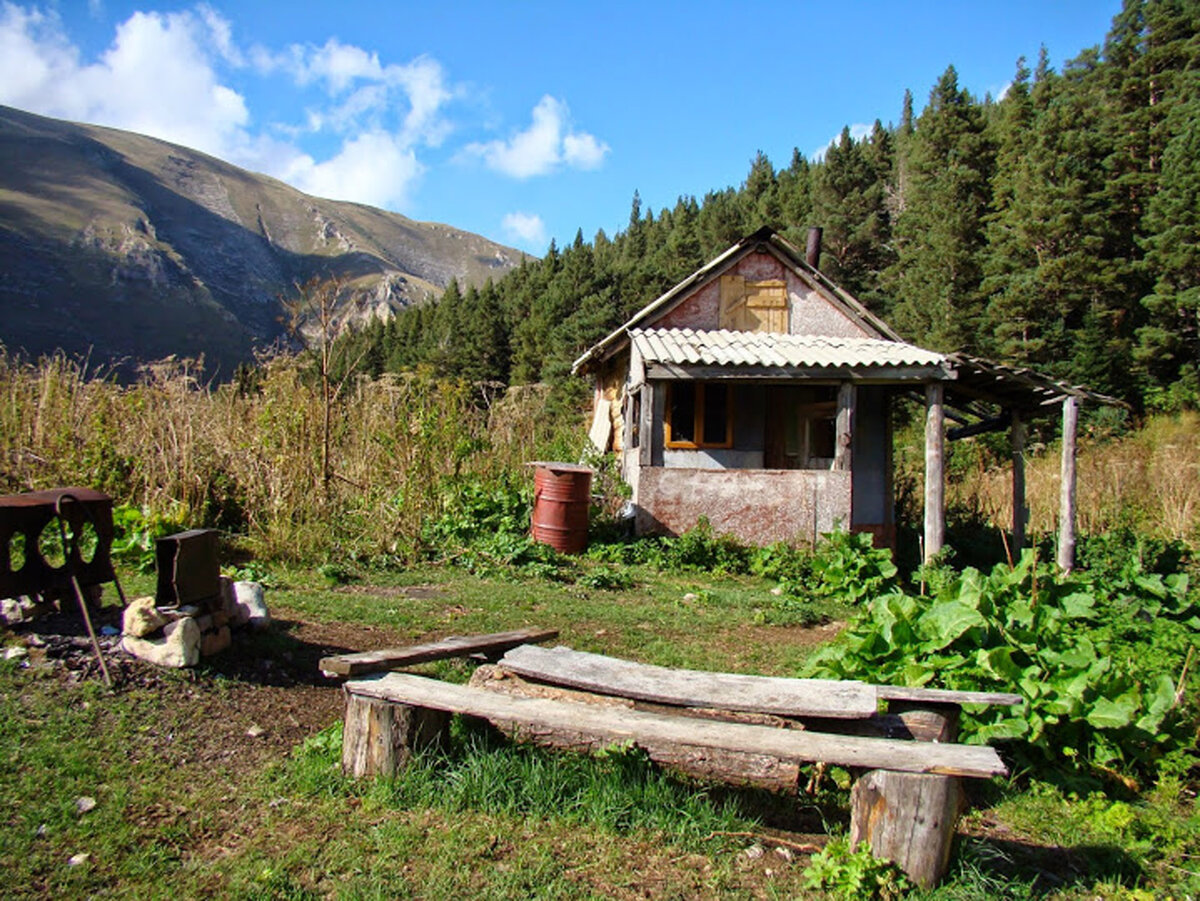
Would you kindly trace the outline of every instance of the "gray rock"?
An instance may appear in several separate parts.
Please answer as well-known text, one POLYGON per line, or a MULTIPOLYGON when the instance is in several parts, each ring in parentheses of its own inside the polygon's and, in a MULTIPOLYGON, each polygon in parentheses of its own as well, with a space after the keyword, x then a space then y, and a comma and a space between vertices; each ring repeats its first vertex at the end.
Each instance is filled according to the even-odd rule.
POLYGON ((14 625, 23 621, 24 617, 24 611, 20 602, 15 599, 9 598, 0 599, 0 622, 10 625, 14 625))
POLYGON ((231 643, 231 629, 227 626, 222 626, 215 630, 203 632, 200 651, 201 656, 210 656, 221 652, 229 647, 231 643))
POLYGON ((155 605, 155 600, 153 596, 144 596, 135 599, 128 604, 123 613, 123 631, 125 635, 137 638, 143 638, 156 632, 167 624, 167 618, 160 613, 155 605))
POLYGON ((122 647, 125 652, 155 665, 174 668, 193 667, 200 659, 201 631, 193 619, 186 618, 175 621, 164 632, 164 639, 157 641, 126 635, 122 641, 122 647))
POLYGON ((264 588, 260 583, 247 581, 233 582, 233 587, 236 599, 237 611, 234 621, 248 624, 256 628, 262 628, 270 624, 270 615, 264 599, 264 588))
POLYGON ((3 652, 3 658, 10 661, 23 659, 28 656, 28 652, 26 648, 18 646, 14 646, 5 649, 3 652))

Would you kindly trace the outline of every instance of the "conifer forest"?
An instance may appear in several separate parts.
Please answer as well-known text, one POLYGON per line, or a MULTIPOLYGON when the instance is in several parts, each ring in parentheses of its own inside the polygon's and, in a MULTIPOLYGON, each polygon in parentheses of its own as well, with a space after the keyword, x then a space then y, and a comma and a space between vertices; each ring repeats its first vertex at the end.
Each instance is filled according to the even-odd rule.
MULTIPOLYGON (((769 225, 802 248, 810 225, 824 228, 821 269, 915 344, 943 351, 961 351, 1022 365, 1123 398, 1139 410, 1178 410, 1200 401, 1200 3, 1195 0, 1128 0, 1100 47, 1086 48, 1056 69, 1043 48, 1038 60, 1019 59, 1003 97, 974 97, 960 86, 954 65, 948 66, 922 103, 908 91, 897 97, 898 117, 858 138, 847 126, 819 160, 796 151, 782 167, 759 151, 741 185, 678 198, 673 207, 653 211, 635 193, 625 230, 555 246, 495 282, 465 291, 453 282, 441 297, 344 337, 339 358, 375 376, 424 364, 444 375, 514 384, 562 380, 575 357, 641 307, 742 237, 769 225)), ((803 116, 804 103, 780 90, 780 115, 803 116)))

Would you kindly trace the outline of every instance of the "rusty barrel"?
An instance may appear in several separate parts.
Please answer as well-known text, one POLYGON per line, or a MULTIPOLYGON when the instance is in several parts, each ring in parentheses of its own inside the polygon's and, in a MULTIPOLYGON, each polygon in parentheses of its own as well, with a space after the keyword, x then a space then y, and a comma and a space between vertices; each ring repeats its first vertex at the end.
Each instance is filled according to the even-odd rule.
POLYGON ((532 518, 532 536, 535 541, 547 544, 563 553, 574 554, 582 552, 587 545, 588 517, 593 470, 583 465, 566 463, 537 461, 527 465, 535 467, 534 500, 532 518))

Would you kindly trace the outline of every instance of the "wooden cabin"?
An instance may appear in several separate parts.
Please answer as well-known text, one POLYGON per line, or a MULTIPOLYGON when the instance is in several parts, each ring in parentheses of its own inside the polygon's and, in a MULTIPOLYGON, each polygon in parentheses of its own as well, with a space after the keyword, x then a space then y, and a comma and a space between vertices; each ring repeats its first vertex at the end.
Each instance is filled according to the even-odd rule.
POLYGON ((943 456, 946 417, 959 424, 951 438, 1010 428, 1014 443, 1014 491, 1020 494, 1013 526, 1017 545, 1024 536, 1023 422, 1061 402, 1069 424, 1072 506, 1074 423, 1080 399, 1120 402, 1034 373, 957 354, 944 354, 911 345, 818 270, 820 230, 811 230, 806 253, 767 228, 743 239, 638 312, 574 362, 574 372, 593 376, 595 387, 591 440, 601 451, 615 451, 631 488, 637 534, 680 534, 706 516, 716 532, 732 534, 748 543, 809 542, 838 527, 871 533, 879 545, 895 545, 895 525, 891 414, 896 397, 907 394, 924 398, 927 406, 926 554, 936 553, 944 541, 943 456))

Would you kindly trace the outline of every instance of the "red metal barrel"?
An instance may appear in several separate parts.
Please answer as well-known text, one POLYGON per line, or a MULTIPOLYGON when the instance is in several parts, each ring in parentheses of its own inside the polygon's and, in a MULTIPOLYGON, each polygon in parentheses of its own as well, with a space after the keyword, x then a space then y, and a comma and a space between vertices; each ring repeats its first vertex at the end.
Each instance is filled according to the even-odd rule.
POLYGON ((538 461, 527 465, 535 467, 534 502, 532 516, 532 536, 535 541, 547 544, 563 553, 574 554, 582 552, 587 545, 588 517, 593 470, 583 465, 566 463, 538 461))

